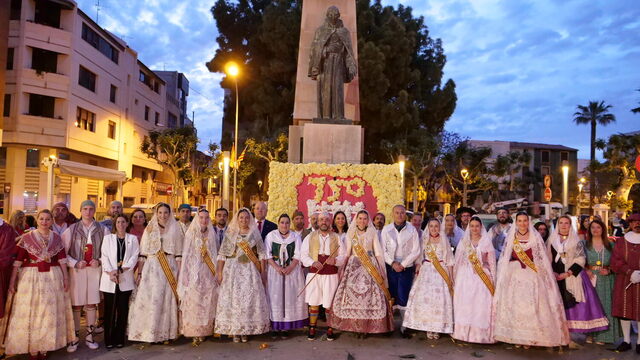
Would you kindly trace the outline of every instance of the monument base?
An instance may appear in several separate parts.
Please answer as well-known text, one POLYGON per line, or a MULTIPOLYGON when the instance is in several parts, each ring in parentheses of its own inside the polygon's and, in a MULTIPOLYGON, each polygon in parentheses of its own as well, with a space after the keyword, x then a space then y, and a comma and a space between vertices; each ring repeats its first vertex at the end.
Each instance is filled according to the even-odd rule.
POLYGON ((328 118, 313 118, 312 122, 316 124, 332 124, 349 125, 353 125, 353 121, 349 119, 343 119, 345 118, 340 119, 328 118))
POLYGON ((321 124, 315 123, 304 123, 304 125, 293 125, 289 127, 288 161, 292 163, 311 163, 311 162, 332 164, 347 163, 359 164, 362 163, 364 146, 364 129, 359 125, 329 124, 321 124))

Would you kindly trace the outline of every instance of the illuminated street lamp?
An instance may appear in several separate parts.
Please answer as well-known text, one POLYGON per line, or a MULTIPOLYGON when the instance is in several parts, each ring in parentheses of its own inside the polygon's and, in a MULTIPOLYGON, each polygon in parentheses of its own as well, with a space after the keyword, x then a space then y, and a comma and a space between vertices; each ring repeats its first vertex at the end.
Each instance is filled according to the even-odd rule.
POLYGON ((234 181, 233 203, 235 212, 237 201, 236 203, 237 190, 237 163, 238 141, 238 123, 239 103, 239 99, 238 86, 237 79, 240 71, 238 66, 235 62, 231 61, 225 65, 225 73, 229 76, 234 79, 236 99, 235 104, 235 119, 234 146, 235 151, 233 155, 234 181))
POLYGON ((466 207, 467 207, 467 181, 469 177, 469 172, 466 168, 462 168, 464 169, 461 169, 460 174, 463 179, 463 206, 466 207))
POLYGON ((563 207, 565 212, 568 206, 568 184, 569 168, 568 161, 564 160, 562 163, 563 182, 562 201, 563 207))
POLYGON ((406 197, 405 190, 405 172, 406 158, 403 154, 398 156, 398 161, 401 179, 401 184, 403 204, 404 205, 406 197))
POLYGON ((222 160, 223 168, 223 179, 222 194, 221 199, 222 197, 222 203, 224 208, 229 209, 229 170, 230 160, 229 151, 225 151, 223 154, 223 162, 222 160))

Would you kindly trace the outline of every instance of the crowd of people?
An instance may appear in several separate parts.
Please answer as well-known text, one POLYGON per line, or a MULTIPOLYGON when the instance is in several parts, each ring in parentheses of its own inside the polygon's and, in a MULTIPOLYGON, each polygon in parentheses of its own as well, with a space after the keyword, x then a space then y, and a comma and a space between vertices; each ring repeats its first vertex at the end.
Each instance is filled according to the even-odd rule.
MULTIPOLYGON (((511 215, 507 209, 498 209, 495 223, 487 229, 471 208, 460 208, 456 214, 425 216, 407 211, 403 205, 395 205, 389 222, 382 213, 315 213, 307 220, 301 211, 278 216, 276 224, 266 219, 268 206, 263 202, 238 210, 230 220, 228 210, 220 208, 212 214, 202 207, 193 215, 191 206, 183 203, 175 211, 166 203, 157 204, 150 220, 142 209, 125 216, 121 202, 111 203, 106 221, 95 220, 96 206, 90 199, 82 202, 77 219, 62 202, 35 214, 35 224, 27 225, 24 213, 12 216, 9 224, 0 219, 0 329, 6 354, 30 354, 32 359, 45 359, 48 353, 65 347, 69 353, 78 350, 84 316, 84 345, 93 350, 101 347, 95 335, 102 333, 106 349, 125 347, 127 341, 164 343, 184 335, 197 347, 206 337, 228 335, 236 343, 249 341, 248 336, 269 333, 273 339, 290 337, 290 331, 306 329, 309 341, 319 336, 318 318, 326 319, 325 339, 335 341, 337 331, 354 333, 358 338, 395 331, 394 313, 401 315, 400 331, 406 338, 416 331, 425 332, 428 341, 446 334, 459 341, 487 344, 502 342, 522 346, 562 347, 571 344, 571 332, 586 334, 588 343, 618 343, 616 351, 631 350, 631 322, 640 319, 640 214, 632 214, 623 222, 616 219, 616 237, 609 236, 606 223, 597 218, 581 218, 575 227, 567 214, 550 223, 536 222, 525 212, 511 215)), ((640 354, 640 339, 635 351, 640 354)))

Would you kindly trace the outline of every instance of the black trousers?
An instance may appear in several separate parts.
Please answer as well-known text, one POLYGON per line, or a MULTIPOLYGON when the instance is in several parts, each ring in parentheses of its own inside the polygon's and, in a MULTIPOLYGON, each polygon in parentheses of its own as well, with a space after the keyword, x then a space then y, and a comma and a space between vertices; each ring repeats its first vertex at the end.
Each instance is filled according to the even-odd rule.
POLYGON ((125 338, 127 327, 127 323, 129 308, 129 301, 132 291, 127 291, 123 292, 119 290, 119 286, 117 285, 114 293, 103 292, 104 298, 104 306, 105 310, 104 315, 104 337, 105 345, 114 345, 125 344, 125 338))

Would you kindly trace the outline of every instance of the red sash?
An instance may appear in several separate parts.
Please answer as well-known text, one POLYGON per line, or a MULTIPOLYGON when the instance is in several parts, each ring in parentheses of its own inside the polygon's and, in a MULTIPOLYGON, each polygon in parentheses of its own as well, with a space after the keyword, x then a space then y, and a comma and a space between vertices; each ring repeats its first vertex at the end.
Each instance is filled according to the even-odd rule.
MULTIPOLYGON (((328 275, 337 274, 338 272, 338 267, 334 265, 325 264, 321 270, 319 271, 314 267, 310 267, 309 270, 310 273, 317 273, 323 275, 328 275)), ((330 255, 324 255, 320 254, 319 253, 318 258, 317 262, 324 263, 329 256, 330 255)))
POLYGON ((23 264, 22 267, 34 267, 38 268, 38 272, 49 272, 51 268, 55 266, 59 266, 58 260, 56 259, 55 259, 50 262, 41 261, 37 262, 32 262, 35 260, 28 259, 30 260, 26 260, 23 264))
MULTIPOLYGON (((521 261, 515 251, 512 251, 510 261, 516 261, 520 262, 521 266, 523 269, 527 267, 526 264, 521 261)), ((530 258, 533 262, 533 257, 532 250, 531 248, 523 252, 530 258)))

